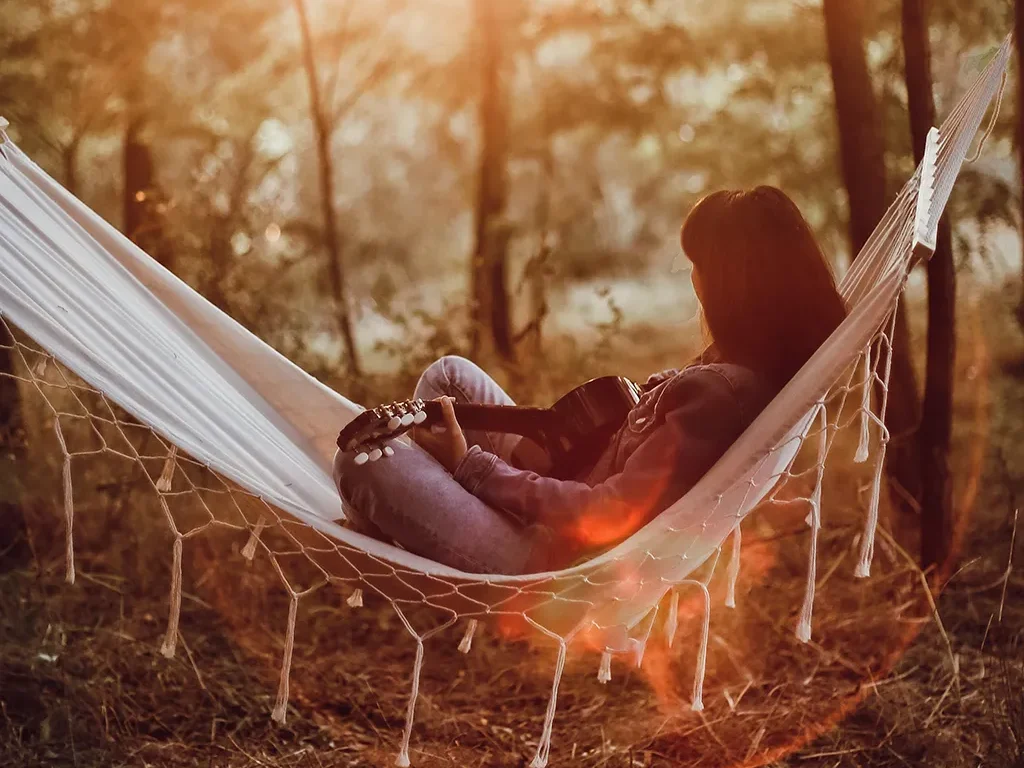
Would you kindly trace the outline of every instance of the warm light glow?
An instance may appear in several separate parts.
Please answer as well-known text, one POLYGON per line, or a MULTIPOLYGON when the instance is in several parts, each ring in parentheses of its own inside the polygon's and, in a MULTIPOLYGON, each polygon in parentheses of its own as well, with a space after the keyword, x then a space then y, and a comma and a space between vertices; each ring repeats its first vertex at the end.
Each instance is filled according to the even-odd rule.
POLYGON ((138 191, 135 195, 135 200, 140 203, 146 200, 146 193, 143 191, 138 191))
POLYGON ((275 223, 272 223, 266 227, 264 235, 266 240, 271 243, 277 242, 280 238, 282 233, 280 226, 275 223))

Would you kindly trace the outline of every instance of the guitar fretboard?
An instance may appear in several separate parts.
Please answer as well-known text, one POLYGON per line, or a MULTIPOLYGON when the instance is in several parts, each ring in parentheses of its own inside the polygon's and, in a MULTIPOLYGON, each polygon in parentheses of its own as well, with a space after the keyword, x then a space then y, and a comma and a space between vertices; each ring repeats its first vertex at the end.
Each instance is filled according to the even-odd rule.
MULTIPOLYGON (((529 437, 536 437, 554 432, 562 423, 558 415, 549 409, 534 407, 467 404, 455 404, 455 413, 461 427, 466 430, 482 430, 509 433, 529 437)), ((431 401, 426 403, 427 424, 441 423, 443 419, 441 404, 431 401)))

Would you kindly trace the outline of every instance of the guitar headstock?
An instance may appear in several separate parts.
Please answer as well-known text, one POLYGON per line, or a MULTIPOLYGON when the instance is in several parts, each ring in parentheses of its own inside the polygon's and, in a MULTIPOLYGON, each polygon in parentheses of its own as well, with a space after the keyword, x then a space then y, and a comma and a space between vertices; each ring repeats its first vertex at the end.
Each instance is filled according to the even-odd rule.
POLYGON ((363 412, 341 430, 337 440, 337 445, 343 452, 356 453, 355 463, 359 466, 394 454, 394 449, 386 442, 407 432, 415 426, 423 424, 428 418, 428 403, 420 399, 415 399, 383 405, 363 412))

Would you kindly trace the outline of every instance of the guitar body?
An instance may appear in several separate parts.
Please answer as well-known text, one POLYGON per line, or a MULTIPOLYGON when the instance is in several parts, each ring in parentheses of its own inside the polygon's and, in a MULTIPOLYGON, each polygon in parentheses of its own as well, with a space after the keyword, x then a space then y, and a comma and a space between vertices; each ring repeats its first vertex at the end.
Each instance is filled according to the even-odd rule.
POLYGON ((640 388, 630 380, 621 377, 607 376, 593 379, 563 395, 548 409, 558 418, 558 428, 544 436, 543 446, 551 461, 547 475, 561 479, 574 479, 595 464, 640 397, 640 388))
MULTIPOLYGON (((525 438, 515 450, 511 462, 516 466, 533 469, 560 479, 576 478, 595 463, 640 397, 642 391, 634 382, 622 377, 607 376, 593 379, 567 393, 549 408, 463 404, 455 404, 456 417, 463 429, 519 434, 525 438)), ((340 432, 337 443, 342 450, 357 452, 356 462, 373 461, 392 454, 386 442, 417 425, 426 426, 444 421, 439 402, 415 400, 382 406, 360 414, 340 432)))

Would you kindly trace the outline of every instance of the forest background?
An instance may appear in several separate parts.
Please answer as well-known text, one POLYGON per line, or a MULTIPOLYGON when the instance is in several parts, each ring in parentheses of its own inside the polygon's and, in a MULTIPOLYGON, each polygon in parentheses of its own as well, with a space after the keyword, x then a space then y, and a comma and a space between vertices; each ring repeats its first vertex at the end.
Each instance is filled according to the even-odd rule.
MULTIPOLYGON (((703 194, 770 183, 790 193, 810 221, 837 274, 841 274, 917 161, 925 131, 948 111, 1022 15, 1008 0, 803 0, 597 0, 376 0, 247 0, 243 4, 194 0, 4 0, 0 40, 0 113, 11 122, 10 136, 59 181, 193 287, 309 372, 354 399, 371 404, 405 396, 426 363, 444 353, 465 354, 483 363, 522 402, 542 403, 589 376, 613 372, 638 377, 685 361, 701 344, 700 320, 677 235, 683 216, 703 194)), ((889 473, 895 530, 954 615, 965 619, 965 647, 995 611, 977 607, 987 562, 998 576, 1011 563, 1016 501, 1024 491, 1024 412, 1019 157, 1018 76, 1014 71, 983 156, 960 177, 937 255, 911 275, 897 348, 889 473), (960 599, 948 579, 965 563, 980 571, 960 599), (973 475, 965 458, 980 440, 984 466, 973 475), (984 423, 968 402, 984 381, 984 423), (974 482, 985 489, 966 510, 961 490, 974 482)), ((59 552, 58 537, 40 515, 57 506, 55 466, 40 466, 28 423, 37 417, 24 390, 0 375, 0 432, 4 450, 0 522, 4 603, 0 695, 11 753, 23 761, 67 754, 76 733, 102 761, 125 754, 89 731, 99 700, 72 712, 75 683, 26 652, 89 606, 47 588, 59 552), (57 705, 42 696, 53 679, 62 680, 57 705), (43 608, 25 613, 24 593, 43 608)), ((163 574, 146 573, 149 533, 121 529, 117 595, 136 589, 140 605, 163 574)), ((942 676, 909 694, 928 720, 959 717, 955 739, 973 738, 958 674, 956 713, 942 676)), ((985 691, 983 720, 1001 733, 1001 754, 1024 754, 1020 700, 985 691)), ((289 738, 322 746, 318 732, 255 737, 248 749, 279 762, 289 738)), ((152 736, 144 705, 121 735, 140 749, 180 731, 152 736)), ((1024 626, 1008 624, 994 659, 1012 665, 1024 626)), ((1003 598, 1022 595, 1010 568, 993 594, 1003 598)), ((458 724, 439 727, 438 752, 458 742, 458 724)), ((474 751, 504 764, 501 741, 474 751)), ((0 374, 18 365, 0 338, 0 374)), ((112 555, 95 546, 95 571, 105 571, 112 555)), ((114 524, 106 517, 91 538, 106 541, 114 524)), ((222 616, 197 622, 215 635, 222 616)), ((945 754, 942 739, 922 749, 945 754)), ((138 665, 157 664, 139 649, 138 665)))

